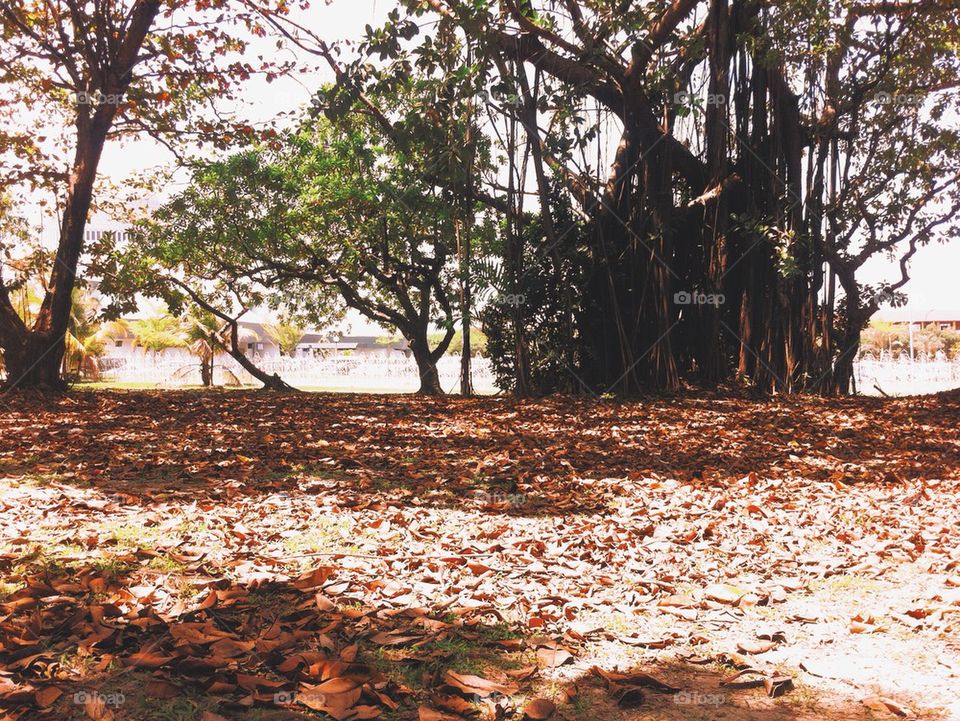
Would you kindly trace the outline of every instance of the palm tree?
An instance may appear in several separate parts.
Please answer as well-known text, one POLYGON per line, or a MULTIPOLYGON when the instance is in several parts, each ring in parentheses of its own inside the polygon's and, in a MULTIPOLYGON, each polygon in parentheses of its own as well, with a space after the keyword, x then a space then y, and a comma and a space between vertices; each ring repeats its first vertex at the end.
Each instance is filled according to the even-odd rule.
POLYGON ((186 343, 181 326, 178 320, 169 315, 164 315, 134 321, 131 325, 131 330, 134 336, 133 346, 142 348, 156 355, 171 348, 185 347, 186 343))
POLYGON ((200 309, 194 309, 185 319, 185 337, 189 350, 200 359, 201 382, 204 387, 210 387, 213 383, 213 368, 216 355, 226 349, 224 334, 226 330, 223 323, 212 314, 200 309))
POLYGON ((263 327, 271 338, 278 346, 282 354, 293 357, 304 335, 304 329, 297 325, 290 323, 282 323, 278 324, 268 324, 263 327))
POLYGON ((73 294, 73 303, 67 332, 65 337, 66 349, 63 368, 64 374, 79 377, 86 375, 98 380, 100 376, 99 358, 105 353, 107 343, 113 339, 127 336, 130 331, 129 323, 122 319, 104 322, 98 320, 101 310, 99 300, 78 287, 73 294))
POLYGON ((95 379, 100 375, 95 359, 103 354, 105 349, 105 338, 97 318, 100 308, 97 300, 79 287, 73 290, 72 304, 68 328, 65 338, 66 350, 63 361, 64 375, 74 374, 78 378, 83 375, 85 368, 95 379))

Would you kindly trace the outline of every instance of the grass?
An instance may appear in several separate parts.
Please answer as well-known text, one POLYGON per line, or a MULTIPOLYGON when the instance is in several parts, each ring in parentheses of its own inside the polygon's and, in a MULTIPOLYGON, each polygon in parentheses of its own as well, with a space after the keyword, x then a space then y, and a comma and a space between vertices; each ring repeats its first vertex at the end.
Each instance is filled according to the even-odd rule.
POLYGON ((210 530, 205 522, 183 517, 177 522, 154 526, 147 526, 140 524, 109 521, 94 525, 92 529, 102 540, 113 541, 118 548, 130 551, 138 549, 152 550, 164 545, 164 541, 172 538, 181 539, 186 535, 195 534, 203 534, 210 530))
POLYGON ((355 539, 370 538, 371 534, 365 529, 358 528, 352 518, 348 517, 322 518, 311 521, 312 525, 306 532, 287 538, 283 543, 283 548, 286 553, 293 556, 315 553, 358 553, 362 550, 356 543, 346 542, 348 538, 355 539))
POLYGON ((181 696, 171 699, 157 699, 144 696, 134 699, 134 713, 140 718, 161 721, 194 721, 200 718, 205 707, 210 704, 202 704, 200 700, 185 696, 181 696))
MULTIPOLYGON (((89 390, 93 391, 106 390, 155 390, 162 385, 156 383, 142 382, 123 382, 106 381, 102 382, 83 382, 73 386, 74 390, 89 390)), ((176 390, 187 390, 206 391, 211 390, 198 385, 185 385, 183 386, 178 386, 176 390)), ((247 391, 255 386, 247 386, 247 391)))
POLYGON ((481 626, 475 629, 470 629, 478 632, 480 640, 485 643, 494 643, 500 641, 521 639, 523 635, 506 624, 497 624, 489 626, 481 626))
POLYGON ((134 550, 137 548, 152 549, 156 547, 163 538, 158 528, 131 524, 119 524, 111 521, 101 525, 99 529, 101 538, 106 538, 122 548, 134 550))
POLYGON ((7 598, 15 593, 25 586, 24 584, 18 583, 14 583, 0 580, 0 602, 3 602, 7 598))
POLYGON ((882 583, 866 576, 855 574, 839 574, 814 582, 811 586, 811 591, 815 593, 826 593, 832 596, 842 596, 853 594, 863 597, 881 591, 884 587, 882 583))
POLYGON ((168 573, 182 573, 186 570, 183 564, 168 557, 160 555, 152 558, 146 565, 147 569, 168 573))

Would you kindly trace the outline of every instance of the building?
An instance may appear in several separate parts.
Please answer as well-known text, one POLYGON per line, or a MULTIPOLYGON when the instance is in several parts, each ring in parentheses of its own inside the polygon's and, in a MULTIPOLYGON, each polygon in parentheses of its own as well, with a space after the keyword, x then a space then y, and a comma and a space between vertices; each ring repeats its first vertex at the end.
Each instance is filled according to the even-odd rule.
POLYGON ((908 308, 882 309, 873 316, 874 320, 891 323, 895 325, 912 326, 916 329, 932 326, 941 330, 947 330, 960 331, 960 309, 932 309, 928 310, 908 308))
POLYGON ((328 357, 350 357, 354 356, 373 357, 394 357, 399 353, 409 356, 410 352, 406 341, 393 342, 380 336, 343 336, 314 333, 306 333, 298 347, 298 354, 302 353, 303 357, 319 356, 328 357))

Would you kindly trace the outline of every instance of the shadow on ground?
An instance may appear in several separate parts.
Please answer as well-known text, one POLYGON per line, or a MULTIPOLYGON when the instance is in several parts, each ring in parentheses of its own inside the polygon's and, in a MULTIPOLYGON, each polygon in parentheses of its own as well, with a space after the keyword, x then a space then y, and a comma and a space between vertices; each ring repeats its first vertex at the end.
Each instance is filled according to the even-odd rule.
POLYGON ((651 477, 723 483, 752 473, 762 477, 792 477, 848 483, 960 477, 956 456, 960 437, 956 403, 945 397, 883 401, 872 399, 791 399, 756 402, 739 399, 677 399, 624 403, 561 397, 535 401, 308 394, 276 395, 248 392, 84 392, 53 399, 7 395, 0 416, 0 475, 51 478, 148 501, 156 497, 219 497, 227 486, 234 493, 253 495, 299 489, 313 480, 335 480, 346 494, 401 490, 422 502, 444 507, 489 505, 514 515, 593 513, 608 504, 594 482, 611 478, 635 480, 651 477))
POLYGON ((554 717, 586 721, 628 719, 751 719, 755 721, 876 718, 865 706, 848 698, 792 690, 772 699, 763 689, 720 685, 736 670, 674 658, 652 661, 637 667, 590 669, 579 660, 589 639, 541 636, 503 624, 492 605, 412 607, 401 597, 389 598, 388 583, 364 587, 343 578, 334 566, 316 566, 295 579, 242 584, 223 579, 196 578, 177 591, 156 577, 152 581, 130 560, 128 567, 20 567, 12 577, 26 585, 0 603, 0 706, 7 719, 114 719, 118 721, 183 721, 229 719, 385 718, 400 719, 520 718, 533 699, 546 699, 556 706, 554 717), (447 715, 429 715, 428 708, 447 715))

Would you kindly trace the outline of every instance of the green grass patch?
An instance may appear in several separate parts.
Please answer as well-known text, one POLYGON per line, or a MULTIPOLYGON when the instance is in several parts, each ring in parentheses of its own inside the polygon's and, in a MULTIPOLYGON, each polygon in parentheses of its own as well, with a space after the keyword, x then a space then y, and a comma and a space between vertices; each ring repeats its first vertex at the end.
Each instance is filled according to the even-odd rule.
POLYGON ((367 529, 359 529, 352 518, 347 516, 342 516, 337 518, 322 518, 311 521, 311 526, 305 531, 287 538, 283 543, 283 548, 286 553, 292 556, 315 553, 358 553, 362 550, 353 540, 373 537, 367 529))

